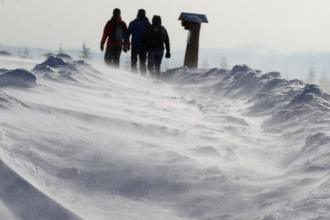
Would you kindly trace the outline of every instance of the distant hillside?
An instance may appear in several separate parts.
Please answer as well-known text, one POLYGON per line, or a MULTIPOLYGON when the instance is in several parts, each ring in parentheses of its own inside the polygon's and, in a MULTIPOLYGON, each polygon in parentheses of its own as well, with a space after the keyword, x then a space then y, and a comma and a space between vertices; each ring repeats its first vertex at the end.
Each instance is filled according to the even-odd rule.
POLYGON ((229 49, 202 49, 200 56, 200 65, 207 64, 211 66, 220 66, 224 58, 230 68, 231 67, 237 64, 246 64, 255 68, 264 70, 265 71, 279 71, 290 77, 296 77, 302 79, 306 78, 311 69, 313 69, 317 77, 321 77, 323 75, 330 75, 330 52, 299 52, 288 54, 284 54, 268 48, 260 47, 245 46, 229 49))

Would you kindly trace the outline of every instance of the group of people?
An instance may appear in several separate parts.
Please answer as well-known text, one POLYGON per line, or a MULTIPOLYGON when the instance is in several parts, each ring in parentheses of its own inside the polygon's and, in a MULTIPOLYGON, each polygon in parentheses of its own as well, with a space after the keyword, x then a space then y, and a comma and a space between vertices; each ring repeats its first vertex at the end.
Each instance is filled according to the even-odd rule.
POLYGON ((161 17, 157 15, 153 16, 151 24, 146 15, 146 11, 143 9, 138 9, 137 18, 130 22, 128 27, 121 17, 121 10, 117 8, 113 10, 113 16, 107 23, 104 29, 103 36, 101 42, 100 48, 103 53, 104 47, 106 43, 105 56, 104 56, 106 64, 108 64, 117 67, 119 66, 121 53, 122 51, 127 52, 131 49, 131 65, 132 71, 137 72, 138 60, 139 62, 139 69, 142 75, 146 74, 147 68, 152 76, 159 77, 161 70, 161 65, 164 54, 164 50, 166 50, 165 55, 166 59, 171 57, 170 50, 170 43, 167 31, 162 25, 161 17))

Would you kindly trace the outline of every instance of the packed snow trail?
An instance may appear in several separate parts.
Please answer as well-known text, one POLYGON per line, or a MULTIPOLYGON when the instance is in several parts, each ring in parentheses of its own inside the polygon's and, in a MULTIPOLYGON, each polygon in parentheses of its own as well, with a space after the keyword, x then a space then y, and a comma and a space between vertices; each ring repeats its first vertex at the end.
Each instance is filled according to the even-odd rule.
MULTIPOLYGON (((174 70, 164 74, 162 83, 123 71, 107 68, 97 64, 92 66, 66 58, 52 57, 34 68, 27 64, 0 60, 0 68, 14 69, 14 64, 32 71, 19 71, 23 78, 33 74, 37 75, 37 84, 19 84, 10 77, 0 94, 0 157, 12 175, 17 174, 35 190, 27 190, 26 195, 42 193, 51 203, 60 205, 58 213, 72 213, 73 218, 92 219, 253 219, 267 220, 278 219, 329 219, 329 189, 329 97, 316 87, 307 87, 298 81, 287 81, 280 78, 277 73, 261 74, 243 66, 238 66, 231 71, 215 70, 201 70, 193 72, 182 69, 174 70)), ((15 219, 20 219, 17 204, 0 198, 0 216, 10 216, 15 219)), ((31 219, 43 219, 37 212, 31 219)), ((21 189, 20 185, 13 185, 13 189, 21 189)))

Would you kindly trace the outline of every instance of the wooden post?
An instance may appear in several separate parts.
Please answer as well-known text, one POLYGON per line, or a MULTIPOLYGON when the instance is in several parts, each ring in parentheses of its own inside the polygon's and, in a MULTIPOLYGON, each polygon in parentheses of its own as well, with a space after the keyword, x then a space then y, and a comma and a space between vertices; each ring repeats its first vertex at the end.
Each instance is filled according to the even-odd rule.
POLYGON ((182 25, 185 29, 189 31, 188 36, 187 45, 185 55, 184 66, 188 67, 189 68, 198 68, 199 46, 199 42, 201 26, 201 23, 206 23, 208 22, 206 16, 204 15, 188 13, 182 13, 179 19, 180 20, 182 21, 182 25))
POLYGON ((182 22, 184 27, 189 31, 188 35, 187 44, 185 55, 184 66, 188 67, 189 68, 196 68, 198 67, 199 47, 199 40, 201 24, 200 23, 186 22, 182 22))

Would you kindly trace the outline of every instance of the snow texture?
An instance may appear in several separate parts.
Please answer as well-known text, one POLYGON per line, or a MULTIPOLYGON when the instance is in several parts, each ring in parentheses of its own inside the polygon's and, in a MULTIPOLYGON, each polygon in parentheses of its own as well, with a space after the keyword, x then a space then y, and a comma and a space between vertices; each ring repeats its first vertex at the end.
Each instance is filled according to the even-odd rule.
POLYGON ((51 220, 66 219, 78 220, 79 218, 40 192, 34 187, 30 184, 24 179, 19 176, 1 161, 0 162, 0 179, 6 181, 1 181, 0 186, 0 195, 1 201, 5 204, 9 204, 12 211, 15 215, 21 219, 25 219, 27 220, 32 219, 39 220, 47 219, 51 220))
POLYGON ((35 75, 31 72, 25 69, 17 69, 15 70, 8 70, 8 71, 1 74, 0 77, 0 87, 15 87, 28 88, 36 86, 37 82, 36 81, 37 79, 35 75))
POLYGON ((330 128, 329 124, 330 96, 316 85, 306 85, 301 80, 284 80, 278 72, 263 73, 242 65, 237 65, 231 70, 212 69, 208 70, 191 70, 184 68, 173 69, 163 73, 161 82, 94 63, 98 70, 86 63, 67 60, 57 57, 49 57, 46 61, 36 65, 33 71, 38 79, 38 86, 28 90, 5 87, 0 94, 0 113, 0 180, 0 217, 5 216, 9 219, 44 219, 43 214, 50 210, 46 219, 74 219, 78 218, 95 220, 112 219, 124 220, 133 219, 200 219, 243 220, 247 219, 262 220, 321 220, 330 219, 330 128), (22 196, 31 200, 27 205, 18 201, 22 196))
POLYGON ((71 61, 74 59, 69 55, 64 53, 60 53, 55 56, 64 60, 71 61))
POLYGON ((7 72, 8 70, 9 69, 1 68, 0 69, 0 74, 3 73, 7 72))
POLYGON ((12 54, 6 51, 0 51, 0 56, 12 56, 12 54))

